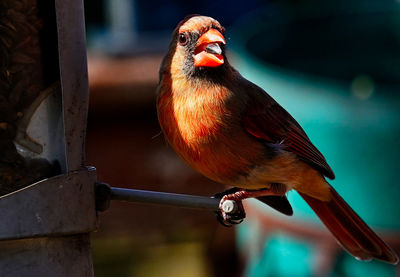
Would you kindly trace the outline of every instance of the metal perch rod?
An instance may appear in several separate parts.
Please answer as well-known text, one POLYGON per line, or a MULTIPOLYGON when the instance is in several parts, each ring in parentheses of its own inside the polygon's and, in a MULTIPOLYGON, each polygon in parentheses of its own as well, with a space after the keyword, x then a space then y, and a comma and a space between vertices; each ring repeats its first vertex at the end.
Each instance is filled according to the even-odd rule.
POLYGON ((161 192, 142 190, 131 189, 112 187, 105 183, 98 182, 96 185, 96 209, 100 211, 108 210, 111 200, 119 200, 131 202, 159 204, 186 208, 199 209, 213 211, 223 211, 226 213, 233 213, 237 210, 238 206, 236 202, 232 200, 225 200, 220 208, 220 203, 221 199, 217 198, 173 193, 161 192))
POLYGON ((188 208, 201 209, 213 211, 219 211, 219 205, 220 199, 208 197, 181 194, 161 192, 150 191, 131 189, 127 189, 121 188, 111 187, 111 200, 122 200, 132 202, 151 203, 168 205, 181 207, 188 208))

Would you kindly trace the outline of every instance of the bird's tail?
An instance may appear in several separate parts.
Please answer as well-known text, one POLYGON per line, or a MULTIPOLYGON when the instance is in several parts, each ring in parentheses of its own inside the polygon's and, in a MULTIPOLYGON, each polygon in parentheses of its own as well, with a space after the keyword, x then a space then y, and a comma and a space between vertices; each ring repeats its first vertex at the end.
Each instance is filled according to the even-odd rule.
POLYGON ((325 202, 301 193, 300 194, 338 241, 348 252, 357 258, 363 260, 369 260, 373 258, 394 264, 398 263, 399 259, 395 252, 367 226, 367 225, 332 187, 330 187, 331 197, 330 201, 325 202))

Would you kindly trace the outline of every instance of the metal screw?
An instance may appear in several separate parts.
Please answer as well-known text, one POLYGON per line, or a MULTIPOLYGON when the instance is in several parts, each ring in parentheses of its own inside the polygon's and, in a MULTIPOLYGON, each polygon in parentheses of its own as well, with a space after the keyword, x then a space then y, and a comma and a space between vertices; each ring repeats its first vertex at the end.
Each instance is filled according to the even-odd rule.
POLYGON ((222 203, 222 207, 221 207, 224 212, 228 214, 231 213, 233 213, 237 211, 237 205, 235 201, 231 200, 226 200, 222 203))

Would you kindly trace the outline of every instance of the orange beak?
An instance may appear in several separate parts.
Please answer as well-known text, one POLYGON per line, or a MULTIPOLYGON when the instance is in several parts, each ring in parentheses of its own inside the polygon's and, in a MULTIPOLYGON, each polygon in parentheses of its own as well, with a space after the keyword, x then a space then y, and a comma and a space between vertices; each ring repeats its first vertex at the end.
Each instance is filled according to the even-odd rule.
POLYGON ((226 44, 225 40, 222 34, 218 30, 214 29, 210 29, 210 30, 203 34, 198 40, 195 51, 194 56, 194 63, 195 67, 217 67, 223 64, 224 62, 222 51, 220 44, 226 44))

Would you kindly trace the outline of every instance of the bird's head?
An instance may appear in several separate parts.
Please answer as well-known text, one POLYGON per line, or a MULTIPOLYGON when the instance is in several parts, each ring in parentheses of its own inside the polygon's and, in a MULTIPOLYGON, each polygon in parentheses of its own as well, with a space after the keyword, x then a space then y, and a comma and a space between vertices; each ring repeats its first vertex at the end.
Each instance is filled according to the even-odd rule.
POLYGON ((169 52, 166 57, 168 63, 172 74, 178 74, 182 73, 187 76, 199 75, 203 75, 208 71, 214 71, 218 68, 224 67, 226 60, 224 47, 226 43, 224 36, 225 31, 218 21, 210 17, 197 15, 192 15, 187 17, 179 23, 173 34, 169 52))

